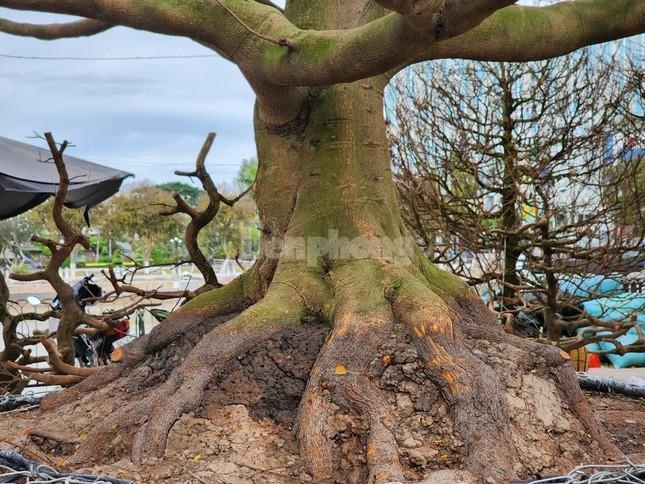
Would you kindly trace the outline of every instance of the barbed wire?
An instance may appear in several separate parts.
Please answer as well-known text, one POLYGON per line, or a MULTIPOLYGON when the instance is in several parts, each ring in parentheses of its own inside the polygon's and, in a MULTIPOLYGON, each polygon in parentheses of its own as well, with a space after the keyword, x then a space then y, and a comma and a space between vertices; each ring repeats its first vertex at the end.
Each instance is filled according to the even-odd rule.
POLYGON ((630 484, 634 483, 645 484, 645 464, 634 464, 631 460, 627 459, 626 460, 615 464, 590 464, 577 466, 572 471, 565 475, 534 480, 530 480, 514 481, 514 484, 578 484, 623 483, 630 484))
POLYGON ((19 477, 21 482, 36 484, 62 483, 69 484, 130 484, 130 481, 109 477, 101 477, 83 474, 66 473, 62 473, 50 467, 28 459, 24 457, 16 452, 8 451, 0 451, 0 483, 9 483, 16 482, 19 477))

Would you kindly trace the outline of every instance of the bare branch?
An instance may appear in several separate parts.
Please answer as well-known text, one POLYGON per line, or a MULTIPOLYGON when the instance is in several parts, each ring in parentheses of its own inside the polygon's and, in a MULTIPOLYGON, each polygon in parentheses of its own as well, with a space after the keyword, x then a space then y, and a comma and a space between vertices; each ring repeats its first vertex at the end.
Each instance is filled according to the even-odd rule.
POLYGON ((87 19, 66 23, 58 23, 39 25, 40 24, 21 23, 2 18, 0 18, 0 32, 20 36, 32 37, 44 40, 51 40, 74 37, 91 36, 105 31, 113 27, 113 25, 103 22, 91 19, 87 19))
POLYGON ((177 206, 171 210, 162 212, 161 215, 172 215, 178 213, 184 213, 190 216, 191 220, 186 228, 184 240, 192 261, 204 277, 206 286, 217 287, 221 286, 213 268, 208 260, 201 250, 198 243, 198 236, 200 231, 213 220, 219 211, 220 203, 232 206, 251 190, 251 186, 235 198, 230 199, 220 194, 205 166, 205 161, 215 139, 215 133, 209 133, 206 138, 196 160, 196 168, 194 172, 176 171, 175 175, 182 176, 195 177, 199 179, 209 199, 207 207, 200 211, 189 206, 187 202, 177 193, 172 194, 177 206))
POLYGON ((247 194, 251 192, 253 185, 250 185, 250 186, 238 195, 237 197, 230 199, 220 194, 220 198, 222 202, 223 203, 230 207, 231 207, 247 194))
POLYGON ((52 367, 59 373, 65 375, 74 375, 82 377, 90 376, 100 371, 101 367, 87 368, 82 368, 64 363, 57 349, 51 341, 45 338, 41 340, 41 344, 45 347, 49 357, 49 361, 52 367))

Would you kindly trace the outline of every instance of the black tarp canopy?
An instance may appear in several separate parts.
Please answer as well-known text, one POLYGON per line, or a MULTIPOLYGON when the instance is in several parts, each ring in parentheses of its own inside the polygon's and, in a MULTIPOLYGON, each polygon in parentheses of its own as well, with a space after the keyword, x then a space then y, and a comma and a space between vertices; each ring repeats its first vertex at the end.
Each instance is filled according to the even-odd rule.
MULTIPOLYGON (((49 150, 5 138, 0 137, 0 220, 6 219, 24 212, 36 206, 55 194, 60 180, 54 162, 47 163, 42 161, 52 158, 49 150)), ((100 165, 70 156, 63 155, 70 179, 70 185, 65 205, 74 208, 94 206, 115 194, 119 189, 123 180, 133 174, 100 165)))

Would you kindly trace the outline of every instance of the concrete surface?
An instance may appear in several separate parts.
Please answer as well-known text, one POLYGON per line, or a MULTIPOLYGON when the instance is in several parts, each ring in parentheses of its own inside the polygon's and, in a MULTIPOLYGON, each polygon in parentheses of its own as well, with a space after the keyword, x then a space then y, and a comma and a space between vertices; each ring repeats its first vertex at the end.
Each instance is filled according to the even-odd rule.
POLYGON ((618 369, 611 367, 603 367, 599 368, 590 368, 586 373, 593 376, 613 377, 620 380, 627 381, 633 378, 637 378, 645 380, 645 368, 630 368, 618 369))

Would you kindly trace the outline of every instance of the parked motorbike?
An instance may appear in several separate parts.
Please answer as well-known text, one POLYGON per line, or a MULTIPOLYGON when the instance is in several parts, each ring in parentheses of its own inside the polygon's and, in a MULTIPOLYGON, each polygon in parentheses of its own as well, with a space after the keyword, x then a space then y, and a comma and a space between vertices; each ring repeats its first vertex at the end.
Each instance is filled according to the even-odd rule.
MULTIPOLYGON (((111 328, 89 336, 85 334, 74 336, 73 340, 76 358, 82 367, 94 367, 109 364, 111 353, 118 347, 130 342, 134 337, 129 334, 130 320, 126 315, 112 320, 111 328)), ((94 304, 93 298, 100 298, 103 294, 102 288, 92 280, 95 275, 91 274, 84 277, 72 286, 75 302, 83 312, 88 305, 94 304)), ((146 309, 159 323, 168 317, 168 311, 161 309, 146 309)), ((62 311, 62 302, 57 294, 50 304, 50 308, 55 311, 62 311)), ((137 330, 139 337, 145 333, 142 314, 137 314, 137 330)), ((40 300, 33 296, 27 298, 29 303, 35 306, 42 304, 40 300)))
MULTIPOLYGON (((100 356, 95 343, 95 338, 100 337, 100 333, 91 337, 84 334, 74 336, 73 340, 75 351, 75 355, 82 367, 93 367, 99 365, 100 356)), ((103 296, 102 288, 93 281, 94 273, 84 277, 72 286, 73 291, 76 304, 83 312, 88 305, 93 304, 89 299, 103 296)), ((55 311, 61 311, 63 307, 59 296, 57 295, 52 301, 50 305, 51 309, 55 311)))

